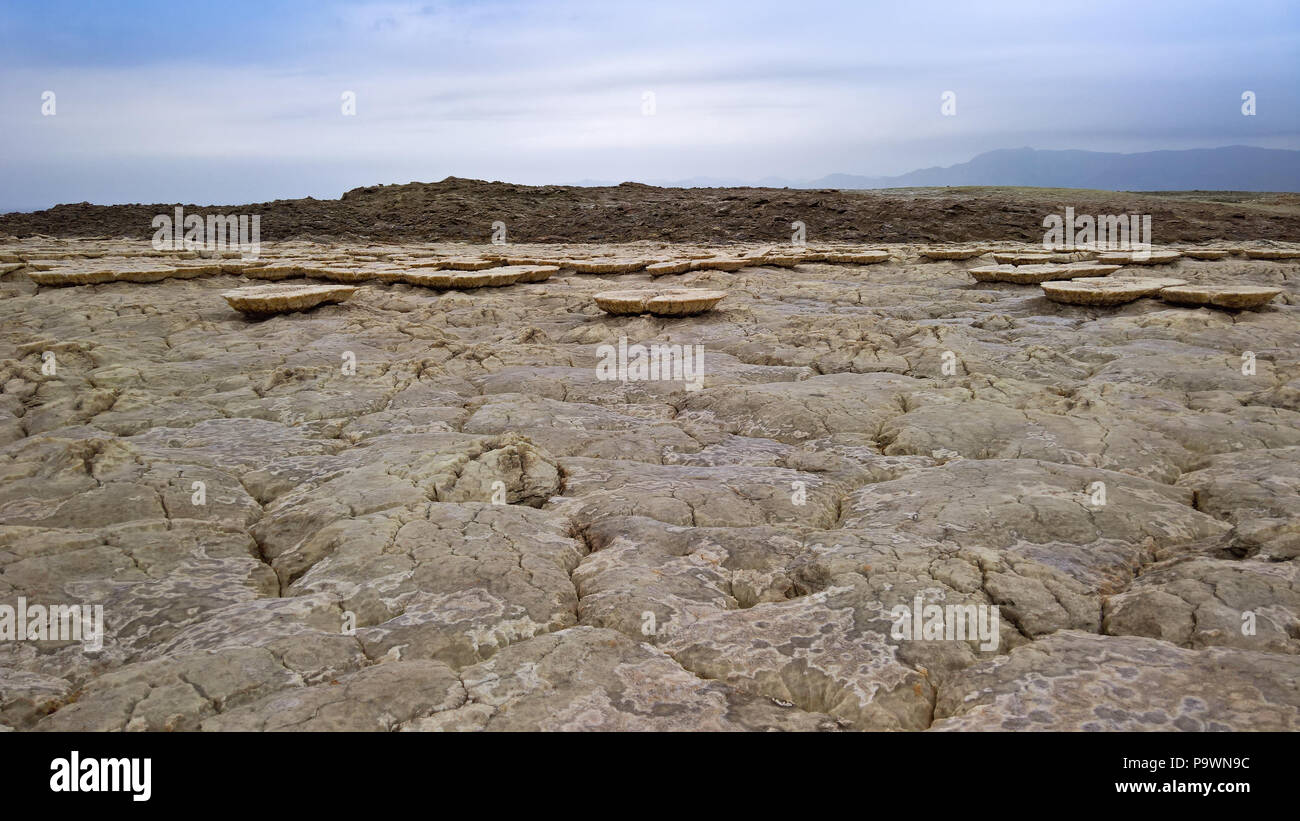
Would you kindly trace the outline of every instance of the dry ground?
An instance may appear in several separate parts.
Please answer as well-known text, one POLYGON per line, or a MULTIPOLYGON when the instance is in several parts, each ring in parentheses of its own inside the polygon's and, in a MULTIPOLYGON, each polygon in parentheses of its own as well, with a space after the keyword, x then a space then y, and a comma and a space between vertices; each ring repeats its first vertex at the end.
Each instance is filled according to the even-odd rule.
MULTIPOLYGON (((870 266, 824 264, 600 277, 565 271, 545 282, 460 292, 369 282, 345 304, 255 321, 232 311, 218 294, 241 284, 238 260, 196 278, 55 288, 34 285, 30 272, 78 254, 147 253, 147 242, 30 239, 0 243, 0 258, 20 266, 0 277, 0 602, 103 603, 109 635, 95 655, 74 644, 0 641, 0 725, 24 730, 223 729, 1298 729, 1300 721, 1300 261, 1182 259, 1152 272, 1195 282, 1276 285, 1285 293, 1258 313, 1178 308, 1150 298, 1108 310, 1050 304, 1037 286, 975 283, 964 270, 990 261, 926 262, 910 244, 887 245, 892 261, 870 266), (599 346, 630 342, 704 346, 703 388, 676 381, 616 382, 598 378, 599 346), (1001 617, 998 643, 896 639, 891 609, 924 603, 993 605, 1001 617), (591 302, 597 290, 667 285, 727 290, 714 313, 683 319, 605 316, 591 302), (47 350, 58 370, 41 372, 47 350)), ((391 270, 423 259, 494 251, 490 246, 295 243, 264 247, 264 263, 290 258, 391 270)), ((710 249, 642 242, 626 246, 511 246, 519 255, 680 257, 710 249)))

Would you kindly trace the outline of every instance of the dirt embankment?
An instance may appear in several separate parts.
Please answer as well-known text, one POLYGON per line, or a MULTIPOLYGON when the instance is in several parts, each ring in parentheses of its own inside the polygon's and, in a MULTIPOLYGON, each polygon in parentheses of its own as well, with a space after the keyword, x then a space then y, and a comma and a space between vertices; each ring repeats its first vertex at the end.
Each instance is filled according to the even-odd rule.
MULTIPOLYGON (((260 213, 261 239, 329 238, 392 241, 452 240, 487 241, 495 221, 505 222, 510 240, 524 242, 665 240, 679 242, 784 242, 790 238, 792 221, 803 221, 809 241, 954 242, 988 239, 1034 241, 1041 239, 1043 217, 1073 207, 1076 214, 1151 214, 1154 243, 1266 239, 1300 242, 1300 204, 1293 195, 1253 194, 1221 198, 1210 192, 1129 193, 1063 189, 995 188, 896 189, 871 191, 743 188, 675 189, 628 183, 610 187, 530 186, 450 178, 439 182, 364 187, 348 191, 339 200, 295 199, 243 205, 184 206, 188 213, 260 213)), ((82 203, 57 206, 41 212, 0 215, 0 232, 16 235, 87 236, 150 238, 155 214, 172 214, 175 204, 94 205, 82 203)))

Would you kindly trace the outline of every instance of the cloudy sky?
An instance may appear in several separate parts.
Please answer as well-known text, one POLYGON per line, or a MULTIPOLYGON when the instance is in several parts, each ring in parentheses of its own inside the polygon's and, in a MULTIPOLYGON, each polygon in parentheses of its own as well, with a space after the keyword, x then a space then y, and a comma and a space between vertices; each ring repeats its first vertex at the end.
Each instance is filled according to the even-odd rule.
POLYGON ((1129 2, 800 0, 796 2, 677 0, 350 2, 275 0, 204 2, 5 0, 0 6, 0 210, 39 208, 59 202, 175 202, 233 204, 301 196, 334 197, 355 186, 459 176, 536 184, 708 177, 812 179, 833 172, 879 175, 966 161, 981 151, 1025 146, 1125 152, 1230 145, 1300 148, 1300 4, 1294 0, 1129 2), (1257 116, 1241 116, 1241 94, 1256 92, 1257 116), (956 116, 940 113, 945 91, 955 93, 956 116), (355 116, 343 114, 345 91, 355 94, 355 116), (54 116, 41 113, 46 91, 54 92, 54 116))

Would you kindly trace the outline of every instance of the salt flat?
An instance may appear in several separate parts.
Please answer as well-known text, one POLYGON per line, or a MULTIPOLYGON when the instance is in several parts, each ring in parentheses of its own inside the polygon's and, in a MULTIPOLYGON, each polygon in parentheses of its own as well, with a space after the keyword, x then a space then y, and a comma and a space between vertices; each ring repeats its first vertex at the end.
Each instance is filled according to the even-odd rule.
POLYGON ((1300 260, 1228 256, 1122 269, 1111 275, 1278 288, 1282 294, 1257 311, 1181 306, 1151 296, 1113 307, 1054 304, 1038 285, 975 281, 967 269, 994 264, 989 252, 963 260, 929 260, 919 244, 825 246, 835 259, 890 257, 874 265, 782 260, 790 247, 652 243, 519 245, 267 243, 259 259, 152 252, 147 241, 31 238, 1 242, 0 603, 102 604, 103 648, 91 653, 78 641, 0 641, 0 726, 22 730, 441 730, 1300 729, 1300 260), (1000 616, 993 650, 978 640, 898 638, 894 612, 923 604, 984 606, 1000 616), (346 282, 358 291, 341 303, 256 319, 231 310, 221 293, 266 283, 346 282), (457 291, 401 281, 430 262, 486 259, 492 264, 557 265, 546 280, 457 291), (713 311, 690 317, 609 316, 592 299, 601 291, 674 288, 726 291, 713 311), (634 360, 638 349, 703 357, 699 384, 626 360, 622 371, 599 368, 612 350, 634 360), (736 265, 645 268, 647 264, 745 258, 736 265), (64 273, 89 284, 39 285, 64 273))

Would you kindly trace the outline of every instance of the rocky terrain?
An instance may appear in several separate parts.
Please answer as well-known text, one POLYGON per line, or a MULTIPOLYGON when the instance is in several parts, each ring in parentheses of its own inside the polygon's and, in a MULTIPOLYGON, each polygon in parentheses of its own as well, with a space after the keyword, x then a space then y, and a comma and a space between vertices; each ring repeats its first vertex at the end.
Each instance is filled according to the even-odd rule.
MULTIPOLYGON (((342 303, 257 319, 235 312, 220 296, 278 265, 282 281, 305 283, 313 265, 393 272, 425 260, 495 253, 494 246, 422 242, 391 218, 402 244, 292 240, 264 245, 261 260, 189 259, 189 276, 56 287, 35 284, 32 273, 91 260, 156 259, 139 219, 120 232, 111 211, 89 229, 139 240, 11 238, 0 243, 0 602, 101 603, 107 632, 97 653, 74 641, 0 641, 0 730, 1300 730, 1300 259, 1181 259, 1132 272, 1202 285, 1244 284, 1283 290, 1257 312, 1178 306, 1147 297, 1114 308, 1054 304, 1037 284, 977 282, 966 272, 992 259, 928 260, 913 242, 1018 233, 966 201, 935 196, 891 216, 852 213, 834 232, 873 218, 889 260, 872 266, 819 262, 673 273, 581 274, 569 266, 545 281, 459 292, 373 279, 342 303), (628 344, 703 346, 702 381, 611 379, 598 366, 623 337, 628 344), (999 615, 995 640, 898 638, 894 610, 924 603, 983 606, 999 615), (595 292, 669 285, 727 292, 713 311, 693 317, 611 316, 593 304, 595 292)), ((741 249, 646 242, 509 246, 522 257, 687 260, 741 249)), ((1170 242, 1222 236, 1223 210, 1255 206, 1182 203, 1170 242)), ((717 193, 693 211, 657 204, 665 238, 682 239, 727 199, 717 193)), ((540 221, 524 235, 596 235, 626 216, 606 204, 588 222, 540 221)), ((1239 219, 1277 239, 1300 239, 1295 217, 1261 206, 1239 219)), ((0 231, 62 233, 44 214, 3 217, 0 231)), ((750 230, 788 238, 789 209, 759 210, 750 230)), ((350 232, 304 206, 297 236, 350 232)), ((851 194, 788 192, 830 205, 851 194)), ((463 232, 485 242, 488 229, 465 215, 463 232)))
MULTIPOLYGON (((980 187, 867 190, 740 188, 682 189, 627 183, 608 187, 531 186, 453 178, 434 183, 372 186, 350 190, 335 200, 307 198, 243 205, 183 205, 186 213, 260 214, 263 240, 328 239, 426 242, 432 239, 487 243, 497 220, 506 224, 511 242, 790 242, 792 220, 806 223, 809 241, 886 242, 1042 241, 1044 217, 1072 207, 1079 214, 1151 214, 1158 243, 1197 242, 1243 237, 1300 242, 1300 195, 1292 193, 1206 192, 1139 193, 1040 188, 980 187)), ((79 202, 32 213, 0 214, 0 232, 19 236, 126 237, 149 240, 153 216, 173 213, 174 204, 98 205, 79 202)))

